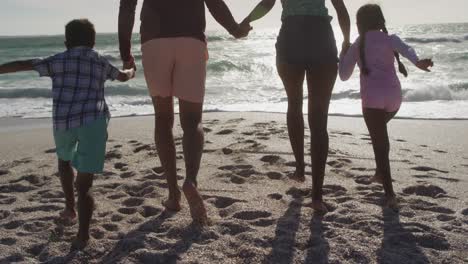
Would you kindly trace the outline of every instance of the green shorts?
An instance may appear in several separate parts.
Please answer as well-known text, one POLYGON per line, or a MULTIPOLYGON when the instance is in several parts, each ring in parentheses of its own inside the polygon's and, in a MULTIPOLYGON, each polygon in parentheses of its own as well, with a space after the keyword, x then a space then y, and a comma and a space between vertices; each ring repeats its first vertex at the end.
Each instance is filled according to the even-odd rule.
POLYGON ((108 118, 102 117, 84 126, 63 131, 59 130, 54 130, 54 138, 56 146, 56 152, 59 159, 65 161, 71 161, 73 166, 78 172, 85 173, 102 173, 104 165, 106 149, 108 118))

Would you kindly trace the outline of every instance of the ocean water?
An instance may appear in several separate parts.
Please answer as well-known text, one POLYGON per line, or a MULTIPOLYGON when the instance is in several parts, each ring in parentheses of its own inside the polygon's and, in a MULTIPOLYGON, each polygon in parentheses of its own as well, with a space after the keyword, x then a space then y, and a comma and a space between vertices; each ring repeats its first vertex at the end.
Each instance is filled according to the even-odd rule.
MULTIPOLYGON (((281 81, 277 75, 275 64, 275 45, 278 29, 264 29, 253 32, 247 39, 235 40, 223 32, 207 32, 210 57, 208 66, 205 111, 246 111, 287 112, 287 99, 281 81)), ((432 57, 436 64, 431 73, 422 72, 404 60, 409 69, 410 74, 409 78, 400 77, 404 93, 404 103, 397 116, 405 118, 444 119, 468 119, 468 24, 441 24, 439 25, 417 25, 390 29, 416 49, 421 58, 432 57)), ((36 72, 26 72, 0 76, 0 117, 42 118, 51 116, 51 81, 47 78, 39 78, 36 72)), ((107 101, 113 116, 146 115, 154 112, 146 87, 142 71, 139 38, 135 34, 133 44, 133 52, 137 60, 138 72, 137 78, 127 83, 108 82, 106 89, 107 101)), ((16 60, 44 57, 64 51, 63 36, 38 36, 36 37, 0 37, 0 63, 16 60)), ((337 81, 330 108, 330 114, 355 116, 361 114, 361 108, 359 90, 359 71, 357 68, 350 82, 337 81)), ((99 34, 97 38, 96 49, 115 65, 120 65, 117 34, 99 34)), ((339 29, 335 29, 339 47, 341 35, 339 29)))

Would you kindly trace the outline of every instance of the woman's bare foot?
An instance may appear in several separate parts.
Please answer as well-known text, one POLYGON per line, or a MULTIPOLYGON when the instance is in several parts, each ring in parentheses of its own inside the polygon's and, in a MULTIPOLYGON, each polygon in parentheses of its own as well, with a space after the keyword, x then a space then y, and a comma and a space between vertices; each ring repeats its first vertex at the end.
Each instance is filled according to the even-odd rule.
POLYGON ((295 172, 289 177, 293 180, 294 180, 298 182, 305 182, 305 171, 304 167, 297 167, 295 172))
POLYGON ((61 212, 59 214, 60 219, 67 222, 71 222, 75 220, 76 220, 77 214, 75 210, 75 209, 66 208, 61 212))
POLYGON ((83 250, 87 246, 89 241, 89 237, 87 238, 80 238, 78 235, 72 242, 71 248, 74 250, 83 250))
POLYGON ((314 210, 319 213, 324 214, 328 213, 328 210, 324 202, 322 201, 316 200, 314 200, 309 204, 306 206, 310 207, 314 210))
POLYGON ((374 176, 371 178, 371 182, 381 184, 383 184, 383 179, 381 175, 377 172, 376 172, 374 176))
POLYGON ((190 211, 193 221, 199 224, 204 225, 208 224, 208 219, 206 209, 202 198, 195 184, 189 181, 185 181, 185 182, 182 189, 187 200, 190 208, 190 211))
POLYGON ((177 212, 181 210, 180 199, 181 201, 181 194, 179 190, 178 190, 176 195, 172 195, 166 200, 162 202, 162 205, 168 210, 177 212))

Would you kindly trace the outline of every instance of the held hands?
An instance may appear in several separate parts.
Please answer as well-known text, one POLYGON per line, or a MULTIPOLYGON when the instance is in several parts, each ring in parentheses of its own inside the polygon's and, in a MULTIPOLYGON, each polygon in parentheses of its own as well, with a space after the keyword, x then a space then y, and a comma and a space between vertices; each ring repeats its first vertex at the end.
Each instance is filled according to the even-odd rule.
POLYGON ((247 37, 249 33, 253 28, 250 24, 250 23, 247 18, 241 24, 240 23, 238 28, 233 34, 233 36, 237 39, 247 37))
POLYGON ((340 59, 341 58, 346 55, 346 54, 351 46, 351 42, 350 44, 349 40, 345 40, 344 42, 343 40, 342 47, 340 55, 340 59))
POLYGON ((428 69, 434 66, 432 59, 422 59, 424 60, 419 60, 416 64, 416 66, 420 69, 424 71, 429 72, 432 70, 428 69))
POLYGON ((130 59, 128 61, 124 61, 123 64, 123 69, 125 73, 129 74, 130 79, 134 78, 136 73, 137 68, 135 63, 135 59, 134 59, 133 55, 130 55, 130 59))

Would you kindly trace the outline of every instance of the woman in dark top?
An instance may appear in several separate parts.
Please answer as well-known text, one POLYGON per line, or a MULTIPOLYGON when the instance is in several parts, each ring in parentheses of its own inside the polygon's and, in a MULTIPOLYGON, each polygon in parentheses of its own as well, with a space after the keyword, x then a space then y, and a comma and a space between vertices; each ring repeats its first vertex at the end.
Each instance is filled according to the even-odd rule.
MULTIPOLYGON (((207 52, 205 33, 205 4, 216 20, 232 35, 237 38, 246 36, 251 28, 247 23, 238 25, 223 0, 145 0, 141 12, 141 29, 142 57, 145 77, 155 110, 155 140, 160 160, 165 172, 169 188, 169 198, 162 204, 169 210, 179 211, 181 195, 177 181, 175 144, 172 130, 174 122, 174 96, 179 99, 180 120, 183 131, 183 147, 186 169, 186 178, 182 188, 189 204, 193 220, 202 224, 206 223, 207 217, 203 201, 197 189, 197 177, 200 165, 204 141, 202 125, 202 112, 205 87, 207 52)), ((124 68, 132 68, 136 66, 131 52, 131 39, 134 23, 137 0, 121 0, 119 16, 119 37, 121 58, 124 62, 124 68)))
MULTIPOLYGON (((305 181, 304 142, 303 97, 303 82, 306 77, 308 89, 308 118, 311 136, 312 183, 312 208, 326 213, 327 209, 322 200, 322 190, 324 179, 325 169, 329 146, 329 141, 327 129, 328 111, 332 92, 337 76, 337 49, 333 31, 330 23, 331 18, 325 5, 325 0, 281 0, 283 8, 282 19, 282 25, 276 45, 277 53, 277 69, 285 88, 288 99, 287 122, 290 140, 296 161, 296 170, 293 178, 301 182, 305 181)), ((349 46, 350 24, 349 14, 342 0, 332 0, 332 4, 337 12, 339 21, 344 37, 343 48, 349 46)), ((263 0, 254 10, 249 17, 244 20, 247 24, 264 15, 272 9, 276 0, 263 0)))

